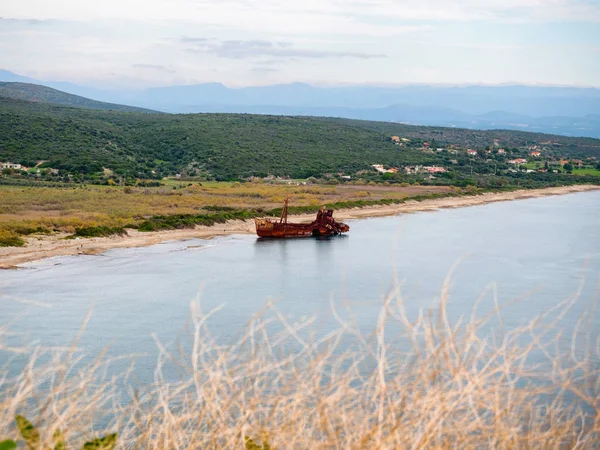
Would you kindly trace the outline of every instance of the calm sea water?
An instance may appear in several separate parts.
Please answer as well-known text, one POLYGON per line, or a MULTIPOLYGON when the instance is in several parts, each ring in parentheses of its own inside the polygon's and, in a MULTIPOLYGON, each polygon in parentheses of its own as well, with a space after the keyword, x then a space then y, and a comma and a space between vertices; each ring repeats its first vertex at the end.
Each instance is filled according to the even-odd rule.
MULTIPOLYGON (((90 309, 93 313, 78 346, 92 356, 109 346, 109 355, 145 354, 137 360, 142 368, 153 366, 157 352, 153 334, 164 343, 172 342, 182 333, 190 316, 190 302, 198 297, 205 311, 222 306, 209 322, 216 339, 230 342, 268 299, 275 300, 280 311, 292 322, 311 316, 316 317, 316 329, 323 333, 335 326, 330 305, 350 307, 360 327, 367 332, 375 327, 384 299, 398 281, 402 287, 401 291, 409 317, 416 317, 418 311, 436 305, 445 278, 455 263, 447 312, 453 321, 470 314, 476 301, 481 315, 493 309, 494 298, 505 307, 502 313, 507 328, 519 326, 577 293, 578 301, 558 325, 568 334, 598 296, 600 281, 600 191, 575 194, 349 222, 352 230, 347 236, 332 239, 260 240, 251 235, 168 243, 146 248, 113 250, 98 256, 59 257, 29 264, 16 271, 0 271, 0 324, 11 332, 1 338, 4 344, 23 345, 65 346, 72 343, 90 309)), ((592 334, 600 333, 600 319, 594 318, 588 326, 592 334)), ((7 353, 0 353, 0 359, 8 358, 7 353)))

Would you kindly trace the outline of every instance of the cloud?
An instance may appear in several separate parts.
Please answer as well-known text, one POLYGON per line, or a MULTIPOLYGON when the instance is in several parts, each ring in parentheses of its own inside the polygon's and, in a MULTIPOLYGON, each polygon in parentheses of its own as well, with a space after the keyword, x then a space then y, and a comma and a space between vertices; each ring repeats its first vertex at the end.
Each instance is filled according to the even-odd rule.
POLYGON ((600 61, 596 56, 600 38, 597 27, 600 22, 600 0, 398 0, 106 0, 100 1, 60 0, 60 7, 48 0, 0 1, 0 63, 8 69, 37 78, 69 79, 80 83, 113 82, 113 72, 134 86, 174 83, 218 82, 234 85, 252 84, 262 77, 279 82, 295 81, 345 83, 387 82, 503 82, 509 80, 566 84, 573 83, 600 86, 600 61))
POLYGON ((0 17, 0 26, 13 25, 22 26, 41 25, 54 22, 56 21, 50 20, 26 19, 19 19, 0 17))
POLYGON ((259 66, 255 66, 257 67, 253 67, 249 70, 252 72, 264 74, 279 72, 279 69, 276 69, 271 67, 259 66))
POLYGON ((133 64, 132 67, 136 69, 143 69, 154 70, 169 73, 176 73, 176 71, 170 68, 163 65, 151 64, 145 64, 141 63, 143 64, 133 64))
POLYGON ((180 42, 189 43, 202 43, 207 42, 210 40, 208 38, 194 37, 193 37, 184 36, 180 38, 180 42))
POLYGON ((365 59, 386 57, 386 55, 378 53, 371 53, 310 49, 302 49, 294 48, 293 44, 289 42, 273 42, 265 40, 221 40, 215 39, 183 37, 179 41, 184 44, 195 44, 194 46, 185 48, 187 52, 198 54, 212 54, 222 58, 239 59, 262 57, 280 58, 354 58, 365 59))
MULTIPOLYGON (((272 19, 278 17, 284 27, 303 27, 311 25, 303 19, 320 16, 339 19, 351 17, 355 22, 358 16, 373 15, 388 19, 409 20, 497 20, 502 21, 519 17, 525 20, 542 21, 600 21, 600 3, 596 0, 431 0, 419 2, 412 0, 107 0, 99 1, 61 0, 59 8, 55 2, 45 0, 21 0, 1 2, 0 15, 7 17, 74 20, 117 19, 140 20, 171 20, 230 25, 234 23, 245 26, 252 26, 263 30, 265 25, 276 26, 272 19)), ((333 22, 331 28, 336 28, 338 24, 333 22)))

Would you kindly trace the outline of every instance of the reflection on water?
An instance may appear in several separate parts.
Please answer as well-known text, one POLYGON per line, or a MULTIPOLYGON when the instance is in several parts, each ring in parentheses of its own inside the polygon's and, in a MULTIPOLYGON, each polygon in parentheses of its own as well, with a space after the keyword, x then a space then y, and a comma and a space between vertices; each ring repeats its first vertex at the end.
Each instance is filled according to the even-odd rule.
MULTIPOLYGON (((162 342, 173 342, 188 322, 190 302, 199 296, 205 311, 224 306, 210 321, 211 330, 219 341, 232 340, 268 299, 275 301, 282 314, 292 322, 306 316, 317 316, 316 331, 322 334, 339 325, 331 315, 332 301, 344 318, 353 317, 364 333, 373 331, 385 298, 398 280, 409 319, 437 303, 447 273, 456 262, 460 261, 453 275, 447 312, 453 322, 470 314, 477 300, 479 315, 492 311, 496 300, 503 305, 504 326, 508 329, 519 326, 577 292, 584 279, 578 302, 565 316, 559 325, 567 336, 575 327, 578 319, 596 298, 600 271, 600 191, 487 205, 468 208, 355 221, 348 236, 279 240, 242 236, 168 243, 146 248, 112 250, 103 255, 57 258, 27 265, 25 270, 0 272, 0 326, 8 326, 13 335, 1 338, 11 345, 31 344, 68 345, 73 341, 87 312, 93 307, 93 314, 79 345, 92 355, 109 345, 111 354, 146 353, 150 365, 155 361, 156 347, 152 333, 162 342)), ((587 327, 598 335, 600 323, 596 317, 587 327)))

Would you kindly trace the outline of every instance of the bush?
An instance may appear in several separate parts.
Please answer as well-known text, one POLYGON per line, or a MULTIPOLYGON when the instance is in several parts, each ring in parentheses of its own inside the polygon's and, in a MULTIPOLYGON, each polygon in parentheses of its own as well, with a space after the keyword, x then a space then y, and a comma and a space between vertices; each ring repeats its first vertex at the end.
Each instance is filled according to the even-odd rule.
POLYGON ((26 245, 26 243, 17 233, 6 230, 0 229, 0 247, 22 247, 26 245))
POLYGON ((69 238, 80 237, 88 238, 97 237, 107 237, 115 235, 123 236, 128 234, 123 227, 91 226, 93 227, 88 227, 76 228, 75 233, 69 238))

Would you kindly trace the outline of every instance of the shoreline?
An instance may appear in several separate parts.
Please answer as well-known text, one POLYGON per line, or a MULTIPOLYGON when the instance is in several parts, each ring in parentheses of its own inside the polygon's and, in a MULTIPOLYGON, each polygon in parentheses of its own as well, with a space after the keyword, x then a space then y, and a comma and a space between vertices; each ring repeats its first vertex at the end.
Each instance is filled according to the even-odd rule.
MULTIPOLYGON (((97 238, 82 238, 70 240, 61 239, 68 234, 59 235, 26 237, 27 247, 0 247, 0 269, 18 269, 19 265, 43 259, 60 256, 89 255, 99 254, 114 248, 129 248, 150 246, 164 242, 196 238, 205 239, 234 234, 255 234, 254 220, 236 220, 208 227, 204 226, 197 226, 193 229, 159 231, 155 232, 141 232, 131 229, 127 230, 129 235, 97 238)), ((432 211, 443 209, 473 206, 503 201, 519 200, 599 190, 600 186, 592 185, 575 185, 569 186, 495 193, 486 193, 479 195, 459 197, 450 197, 420 201, 407 201, 401 204, 373 206, 362 208, 335 210, 335 218, 341 220, 350 220, 390 216, 408 213, 432 211)), ((313 220, 314 214, 289 216, 293 220, 302 222, 313 220)))

